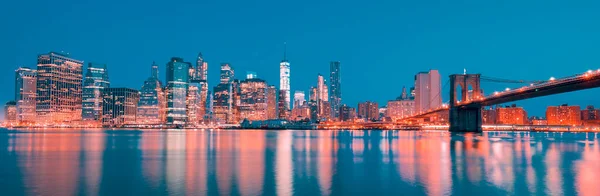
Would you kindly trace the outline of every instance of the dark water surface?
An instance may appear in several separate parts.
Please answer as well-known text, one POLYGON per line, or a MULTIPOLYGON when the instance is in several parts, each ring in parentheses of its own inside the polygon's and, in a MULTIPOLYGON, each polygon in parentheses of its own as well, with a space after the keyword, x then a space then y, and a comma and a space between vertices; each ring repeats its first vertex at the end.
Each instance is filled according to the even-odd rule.
POLYGON ((263 195, 471 195, 513 195, 517 194, 556 195, 600 195, 600 133, 559 133, 491 132, 480 134, 452 134, 445 132, 369 131, 235 131, 231 130, 213 131, 137 131, 93 130, 89 131, 57 130, 36 131, 28 130, 13 131, 0 129, 0 195, 263 195))

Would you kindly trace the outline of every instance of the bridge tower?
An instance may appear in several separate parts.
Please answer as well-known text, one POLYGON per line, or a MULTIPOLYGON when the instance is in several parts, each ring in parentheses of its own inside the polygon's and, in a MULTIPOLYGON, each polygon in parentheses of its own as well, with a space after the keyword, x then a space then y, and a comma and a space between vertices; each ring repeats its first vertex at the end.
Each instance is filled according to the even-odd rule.
POLYGON ((450 76, 450 92, 449 115, 449 122, 450 126, 449 130, 452 132, 482 132, 482 118, 481 105, 477 103, 470 103, 483 97, 480 86, 480 74, 455 74, 450 76), (461 98, 459 103, 457 97, 457 88, 461 86, 460 90, 461 98), (470 93, 469 90, 473 90, 470 93))

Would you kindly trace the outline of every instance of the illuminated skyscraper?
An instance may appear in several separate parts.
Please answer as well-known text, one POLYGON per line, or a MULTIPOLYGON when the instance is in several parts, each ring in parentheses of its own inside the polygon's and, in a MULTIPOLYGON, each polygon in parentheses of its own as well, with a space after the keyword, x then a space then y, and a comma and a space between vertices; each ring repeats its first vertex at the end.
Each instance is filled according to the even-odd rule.
POLYGON ((136 122, 139 124, 152 124, 157 125, 166 123, 166 96, 163 87, 163 83, 159 80, 158 75, 158 64, 153 63, 151 67, 151 75, 144 83, 140 91, 140 99, 138 103, 137 111, 136 116, 136 122))
POLYGON ((304 91, 300 91, 296 90, 294 94, 294 108, 299 107, 303 105, 305 105, 306 100, 304 91))
POLYGON ((330 113, 331 111, 328 98, 329 98, 328 93, 328 89, 324 77, 320 74, 319 73, 318 78, 316 92, 317 105, 318 109, 318 115, 320 119, 326 119, 330 118, 330 113))
POLYGON ((566 104, 562 104, 564 105, 556 106, 548 106, 546 112, 546 116, 548 124, 549 125, 567 125, 571 126, 576 125, 581 125, 581 111, 580 106, 570 106, 566 104))
POLYGON ((341 70, 339 61, 333 61, 335 62, 330 62, 330 91, 331 91, 329 100, 331 107, 331 115, 332 119, 336 119, 337 120, 339 119, 342 96, 341 81, 341 77, 340 70, 341 70))
POLYGON ((167 125, 177 125, 179 126, 184 125, 187 119, 187 107, 186 103, 187 99, 187 94, 189 78, 190 73, 189 72, 191 64, 188 62, 184 62, 182 58, 173 57, 169 63, 167 63, 167 79, 166 77, 167 84, 166 88, 167 98, 167 125))
POLYGON ((284 93, 285 95, 279 97, 285 97, 284 104, 285 104, 285 108, 289 109, 291 105, 290 104, 291 97, 290 94, 290 89, 291 91, 290 84, 290 64, 287 59, 286 56, 286 48, 284 48, 284 55, 283 59, 280 63, 280 93, 284 93))
POLYGON ((208 90, 207 81, 207 64, 204 60, 201 53, 199 53, 197 59, 196 63, 196 67, 190 66, 190 80, 188 89, 187 102, 187 116, 188 118, 187 123, 191 125, 197 125, 203 122, 206 112, 206 102, 208 90))
POLYGON ((133 124, 136 122, 136 118, 137 106, 139 101, 140 95, 138 91, 134 89, 126 88, 105 88, 102 93, 103 102, 102 111, 102 124, 105 126, 118 126, 128 124, 133 124))
POLYGON ((82 103, 82 120, 89 125, 89 123, 100 123, 102 114, 102 90, 110 87, 110 84, 106 64, 88 63, 87 71, 85 77, 83 86, 82 103))
POLYGON ((418 73, 415 77, 415 112, 417 113, 424 112, 430 109, 434 109, 438 108, 442 106, 440 75, 437 70, 431 70, 428 72, 422 72, 418 73))
POLYGON ((15 71, 16 75, 15 80, 15 98, 17 110, 17 121, 21 123, 34 123, 36 115, 36 99, 37 71, 26 67, 21 67, 15 71))
POLYGON ((82 109, 82 69, 83 61, 76 60, 68 57, 67 55, 54 52, 49 52, 51 53, 39 55, 37 69, 38 71, 36 97, 36 121, 40 123, 61 123, 81 120, 82 109))
POLYGON ((213 103, 213 116, 215 121, 221 123, 234 123, 235 119, 235 108, 234 110, 235 104, 234 105, 236 89, 237 87, 234 81, 234 69, 227 63, 222 63, 220 73, 220 84, 214 87, 213 94, 214 92, 213 103))
POLYGON ((251 78, 245 80, 240 83, 240 99, 239 110, 241 119, 247 119, 251 121, 262 120, 267 120, 267 108, 267 85, 265 81, 257 78, 251 78))
POLYGON ((278 100, 278 118, 281 119, 287 119, 289 114, 289 108, 288 108, 286 103, 285 100, 287 100, 287 94, 285 90, 280 90, 278 94, 279 95, 278 100))
POLYGON ((221 63, 220 76, 220 83, 223 84, 228 84, 232 82, 233 82, 234 76, 234 70, 230 65, 229 63, 221 63))
POLYGON ((277 119, 278 115, 277 110, 277 90, 275 86, 271 85, 267 87, 267 118, 270 119, 277 119))

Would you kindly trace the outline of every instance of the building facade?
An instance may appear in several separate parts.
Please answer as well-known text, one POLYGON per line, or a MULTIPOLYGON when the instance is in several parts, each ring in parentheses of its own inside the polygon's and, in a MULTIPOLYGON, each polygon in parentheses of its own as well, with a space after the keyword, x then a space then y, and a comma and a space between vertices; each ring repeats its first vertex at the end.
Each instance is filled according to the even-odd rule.
POLYGON ((517 107, 517 106, 513 104, 514 105, 503 107, 497 107, 496 110, 496 124, 509 125, 524 125, 529 124, 528 119, 527 112, 521 107, 517 107))
POLYGON ((17 103, 14 101, 10 101, 6 103, 4 109, 4 123, 8 125, 13 125, 17 123, 17 103))
POLYGON ((103 89, 110 87, 110 84, 106 64, 88 63, 87 71, 85 77, 83 85, 82 100, 82 120, 86 125, 100 123, 102 116, 102 108, 103 102, 102 93, 103 89))
POLYGON ((590 105, 589 105, 583 110, 581 110, 581 119, 585 121, 594 120, 600 120, 600 110, 594 108, 594 106, 590 105))
POLYGON ((163 83, 159 80, 158 75, 158 64, 153 63, 151 67, 151 74, 149 78, 145 81, 140 91, 140 99, 138 103, 137 111, 136 116, 136 120, 137 124, 156 125, 166 124, 166 95, 163 88, 163 83))
POLYGON ((288 94, 286 90, 279 90, 278 95, 279 96, 278 99, 278 119, 288 119, 289 115, 289 110, 287 102, 286 104, 287 96, 288 94))
POLYGON ((102 93, 103 102, 102 111, 102 122, 103 126, 113 127, 114 126, 119 126, 127 124, 136 124, 136 118, 137 106, 140 98, 140 94, 137 90, 128 88, 105 88, 102 93))
POLYGON ((234 72, 232 67, 227 63, 222 63, 220 73, 220 84, 214 87, 213 92, 213 120, 218 123, 233 123, 236 114, 235 107, 235 95, 237 91, 236 88, 237 88, 234 79, 234 72))
POLYGON ((286 97, 283 101, 285 105, 285 108, 290 109, 291 107, 290 103, 291 99, 290 90, 291 92, 290 83, 290 64, 287 59, 286 56, 286 52, 284 48, 284 55, 283 59, 280 63, 280 86, 279 91, 280 93, 284 93, 285 95, 279 97, 286 97))
POLYGON ((341 75, 340 72, 341 69, 339 61, 333 61, 335 62, 330 62, 330 92, 331 90, 329 101, 330 102, 331 114, 332 119, 339 119, 340 113, 340 109, 342 101, 341 75))
POLYGON ((379 119, 379 108, 378 103, 369 101, 367 101, 358 104, 358 112, 357 117, 368 121, 374 121, 379 119))
POLYGON ((353 122, 356 117, 356 109, 345 104, 343 104, 340 108, 340 121, 345 122, 353 122))
POLYGON ((305 105, 306 101, 305 95, 304 91, 300 91, 296 90, 294 94, 294 106, 293 108, 299 107, 303 105, 305 105))
POLYGON ((21 67, 15 71, 15 98, 17 110, 17 120, 19 123, 28 124, 35 123, 36 117, 36 97, 37 75, 37 70, 25 67, 21 67))
POLYGON ((250 78, 245 80, 240 83, 240 99, 239 110, 241 119, 247 119, 251 121, 264 120, 268 119, 267 112, 268 114, 267 91, 267 84, 264 80, 256 78, 250 78))
POLYGON ((42 54, 38 56, 37 65, 38 74, 36 88, 36 121, 45 125, 60 123, 70 123, 81 120, 82 112, 82 79, 83 81, 82 71, 83 61, 76 60, 68 57, 68 55, 53 52, 46 54, 42 54))
POLYGON ((186 124, 187 116, 187 93, 189 82, 190 68, 191 64, 188 62, 184 62, 182 58, 174 57, 167 64, 166 83, 167 107, 167 125, 175 125, 180 126, 186 124))
POLYGON ((580 106, 571 106, 564 104, 563 105, 557 106, 548 106, 546 112, 546 118, 548 122, 548 125, 567 125, 569 126, 580 125, 582 124, 581 119, 581 113, 580 106))
POLYGON ((386 114, 385 117, 387 117, 392 118, 390 119, 394 121, 407 117, 412 116, 415 112, 415 104, 414 97, 409 96, 405 87, 403 87, 401 96, 397 98, 394 100, 388 101, 387 106, 386 114))
POLYGON ((415 77, 415 113, 419 113, 424 112, 430 109, 434 109, 438 108, 442 106, 441 86, 440 79, 440 73, 436 70, 431 70, 428 72, 422 72, 418 73, 415 77))
POLYGON ((278 91, 275 86, 271 85, 267 87, 267 118, 270 119, 277 119, 278 117, 278 111, 277 113, 278 104, 277 97, 278 97, 277 93, 278 91))

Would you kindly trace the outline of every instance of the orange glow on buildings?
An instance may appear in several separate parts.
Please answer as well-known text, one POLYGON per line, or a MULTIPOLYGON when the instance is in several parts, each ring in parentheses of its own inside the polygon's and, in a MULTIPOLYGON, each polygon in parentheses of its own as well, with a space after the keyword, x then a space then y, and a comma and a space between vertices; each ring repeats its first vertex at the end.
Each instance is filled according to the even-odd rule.
POLYGON ((512 106, 508 107, 500 107, 496 108, 496 124, 521 125, 530 124, 528 123, 527 112, 521 107, 517 107, 513 104, 512 106))
POLYGON ((564 105, 558 106, 551 106, 547 107, 546 113, 546 117, 548 122, 548 125, 581 125, 581 114, 580 107, 578 106, 569 106, 565 104, 564 105))

